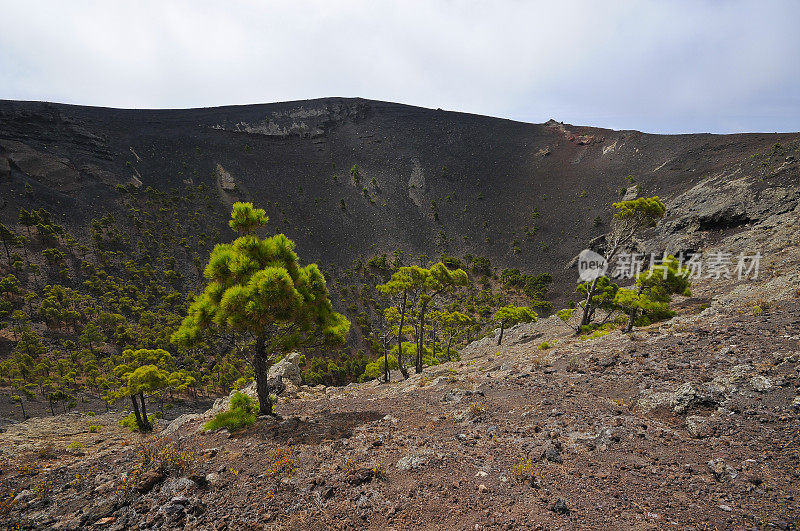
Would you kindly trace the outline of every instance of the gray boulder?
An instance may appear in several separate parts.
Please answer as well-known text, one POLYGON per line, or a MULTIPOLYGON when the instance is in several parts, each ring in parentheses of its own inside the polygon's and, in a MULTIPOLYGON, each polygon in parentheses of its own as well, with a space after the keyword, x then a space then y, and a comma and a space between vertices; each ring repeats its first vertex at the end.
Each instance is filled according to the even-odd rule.
POLYGON ((290 382, 298 387, 302 384, 301 372, 298 364, 300 356, 298 353, 290 353, 279 362, 270 367, 268 377, 270 380, 275 379, 280 376, 284 382, 290 382))

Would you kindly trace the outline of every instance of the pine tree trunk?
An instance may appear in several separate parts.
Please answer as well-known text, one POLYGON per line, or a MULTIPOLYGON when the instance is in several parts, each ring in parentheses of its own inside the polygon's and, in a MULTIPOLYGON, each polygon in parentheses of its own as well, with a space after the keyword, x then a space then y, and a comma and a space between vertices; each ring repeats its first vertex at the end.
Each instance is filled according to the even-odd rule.
POLYGON ((419 327, 418 342, 415 372, 418 374, 422 373, 423 367, 424 336, 425 316, 425 312, 427 305, 427 301, 422 303, 420 315, 419 327))
POLYGON ((143 427, 143 431, 152 431, 152 427, 147 416, 147 413, 144 394, 141 391, 139 394, 139 399, 141 403, 141 411, 143 427))
POLYGON ((386 341, 386 335, 383 342, 384 354, 384 370, 385 382, 388 383, 390 382, 390 371, 388 363, 388 345, 386 341))
POLYGON ((260 415, 272 415, 273 412, 268 381, 268 363, 264 337, 258 337, 256 340, 254 358, 253 362, 259 406, 260 415))
MULTIPOLYGON (((591 300, 595 291, 596 287, 599 277, 592 281, 587 290, 587 294, 584 306, 583 313, 580 325, 582 327, 588 325, 591 319, 591 300)), ((579 329, 578 333, 581 331, 579 329)))
POLYGON ((500 333, 498 337, 498 340, 497 345, 500 346, 503 338, 504 331, 505 321, 501 321, 500 333))
POLYGON ((437 329, 437 325, 436 321, 433 322, 432 331, 432 344, 433 358, 436 359, 437 338, 436 335, 437 329))
MULTIPOLYGON (((627 333, 631 331, 634 325, 635 319, 638 313, 637 309, 635 307, 630 310, 629 315, 629 319, 624 332, 627 333)), ((641 285, 637 293, 637 297, 640 297, 643 291, 644 287, 641 285)))
POLYGON ((131 395, 130 397, 132 402, 134 414, 136 419, 136 423, 140 430, 144 430, 144 425, 142 421, 141 415, 136 395, 131 395))
POLYGON ((406 380, 408 377, 408 370, 405 368, 403 360, 403 347, 402 342, 403 330, 407 300, 407 292, 404 291, 400 314, 400 322, 398 332, 398 358, 397 356, 399 370, 406 380))
POLYGON ((453 337, 452 333, 448 339, 447 348, 447 359, 448 361, 452 361, 451 354, 451 346, 453 337))
POLYGON ((637 310, 633 309, 629 312, 629 319, 624 331, 626 333, 630 332, 632 330, 637 312, 635 311, 637 310))

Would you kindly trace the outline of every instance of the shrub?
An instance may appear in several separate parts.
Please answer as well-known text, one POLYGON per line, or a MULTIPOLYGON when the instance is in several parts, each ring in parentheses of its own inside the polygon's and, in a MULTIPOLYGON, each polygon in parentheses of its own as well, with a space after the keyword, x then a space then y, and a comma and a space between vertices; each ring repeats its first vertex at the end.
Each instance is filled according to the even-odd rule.
MULTIPOLYGON (((358 379, 363 382, 372 380, 384 376, 384 358, 382 355, 367 365, 363 374, 358 379)), ((398 370, 398 365, 396 355, 390 354, 387 356, 390 370, 398 370)))
POLYGON ((244 393, 236 391, 231 398, 229 410, 221 412, 203 426, 203 430, 210 431, 221 429, 226 429, 231 432, 253 424, 256 420, 255 407, 253 399, 244 393))
MULTIPOLYGON (((103 427, 102 425, 96 424, 90 424, 88 429, 90 433, 96 433, 101 431, 103 427)), ((135 419, 134 417, 134 421, 135 423, 135 419)))
POLYGON ((481 402, 475 402, 471 403, 469 407, 469 414, 470 418, 474 419, 482 417, 487 413, 487 408, 485 404, 481 402))
POLYGON ((139 445, 137 453, 141 460, 140 467, 145 469, 152 468, 160 470, 166 473, 186 473, 192 469, 195 463, 195 452, 191 450, 187 450, 180 442, 176 442, 169 438, 160 438, 156 437, 139 445))
POLYGON ((33 490, 35 494, 40 498, 44 498, 53 492, 53 487, 51 481, 46 479, 36 484, 33 490))
MULTIPOLYGON (((186 448, 183 443, 173 441, 172 439, 155 436, 138 444, 136 454, 139 458, 138 462, 134 462, 130 471, 122 476, 115 492, 122 497, 127 498, 136 493, 136 487, 144 473, 151 469, 158 470, 165 474, 177 474, 188 475, 194 468, 196 457, 195 452, 186 448)), ((90 469, 88 475, 92 476, 94 472, 90 469)), ((85 479, 76 475, 78 481, 85 479)))
POLYGON ((532 459, 526 458, 520 458, 519 462, 511 468, 511 475, 518 481, 522 483, 527 483, 533 486, 538 486, 539 482, 539 478, 541 474, 538 466, 532 459))
POLYGON ((265 474, 269 476, 284 476, 288 477, 294 474, 296 470, 296 464, 294 450, 292 447, 284 448, 278 447, 268 453, 266 461, 265 474))
POLYGON ((551 348, 551 346, 547 341, 543 341, 543 342, 539 344, 537 348, 540 350, 546 350, 550 348, 551 348))
MULTIPOLYGON (((137 423, 136 417, 134 413, 129 413, 127 416, 119 421, 119 425, 127 428, 132 432, 139 432, 140 429, 137 423)), ((156 420, 156 416, 157 415, 153 414, 148 415, 148 420, 151 426, 155 427, 156 420)), ((91 425, 90 430, 91 432, 91 425)))
POLYGON ((373 476, 377 479, 384 479, 386 476, 385 468, 382 462, 376 462, 371 469, 373 476))
POLYGON ((78 441, 74 441, 69 444, 67 448, 70 449, 78 449, 83 448, 86 446, 84 444, 78 441))

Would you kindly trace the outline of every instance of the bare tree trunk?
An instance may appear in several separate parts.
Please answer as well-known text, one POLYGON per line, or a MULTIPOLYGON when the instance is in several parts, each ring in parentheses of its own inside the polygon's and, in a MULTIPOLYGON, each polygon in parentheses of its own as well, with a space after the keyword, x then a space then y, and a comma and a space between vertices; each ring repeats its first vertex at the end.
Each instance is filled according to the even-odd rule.
POLYGON ((258 336, 256 340, 255 350, 253 362, 259 406, 260 415, 272 415, 273 411, 268 380, 268 363, 264 337, 258 336))

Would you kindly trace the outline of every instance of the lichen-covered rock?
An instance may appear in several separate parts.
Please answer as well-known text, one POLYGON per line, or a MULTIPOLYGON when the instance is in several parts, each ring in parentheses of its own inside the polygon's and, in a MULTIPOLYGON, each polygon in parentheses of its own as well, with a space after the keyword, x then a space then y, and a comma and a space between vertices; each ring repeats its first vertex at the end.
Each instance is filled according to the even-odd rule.
POLYGON ((686 425, 689 435, 694 438, 704 438, 710 436, 714 433, 714 427, 712 418, 698 415, 693 415, 686 418, 686 425))
POLYGON ((290 382, 298 388, 302 383, 302 379, 301 372, 297 364, 299 356, 295 353, 291 353, 277 363, 270 367, 268 377, 270 379, 276 378, 280 376, 284 382, 290 382))

